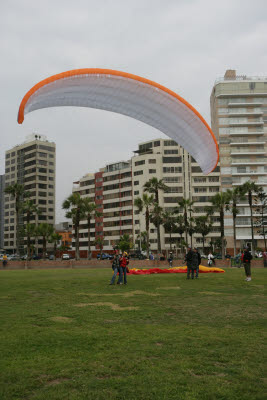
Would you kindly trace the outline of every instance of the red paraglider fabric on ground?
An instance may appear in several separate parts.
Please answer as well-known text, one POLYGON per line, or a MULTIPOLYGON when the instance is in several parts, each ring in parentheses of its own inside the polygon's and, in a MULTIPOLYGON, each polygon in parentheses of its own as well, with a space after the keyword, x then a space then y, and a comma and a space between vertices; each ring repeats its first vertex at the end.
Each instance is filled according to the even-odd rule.
MULTIPOLYGON (((138 269, 134 268, 130 269, 128 275, 139 275, 152 274, 173 273, 186 273, 187 271, 187 267, 185 266, 183 267, 175 267, 167 269, 156 268, 146 269, 138 269)), ((211 267, 211 268, 200 265, 199 269, 199 273, 222 273, 226 272, 223 269, 219 268, 215 268, 211 267)))

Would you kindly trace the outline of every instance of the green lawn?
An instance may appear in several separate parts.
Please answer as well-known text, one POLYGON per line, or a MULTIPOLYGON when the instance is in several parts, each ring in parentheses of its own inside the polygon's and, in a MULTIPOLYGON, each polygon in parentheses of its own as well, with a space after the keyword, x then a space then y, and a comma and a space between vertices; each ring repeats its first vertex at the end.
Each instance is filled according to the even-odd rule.
POLYGON ((266 398, 266 378, 264 374, 265 320, 266 305, 264 294, 267 270, 254 268, 252 281, 247 283, 242 269, 227 270, 225 274, 201 274, 199 280, 187 281, 184 274, 172 274, 140 276, 128 276, 128 286, 108 286, 112 269, 74 269, 70 270, 50 270, 0 271, 0 373, 1 377, 0 400, 7 400, 48 400, 129 399, 230 400, 234 399, 253 400, 266 398))

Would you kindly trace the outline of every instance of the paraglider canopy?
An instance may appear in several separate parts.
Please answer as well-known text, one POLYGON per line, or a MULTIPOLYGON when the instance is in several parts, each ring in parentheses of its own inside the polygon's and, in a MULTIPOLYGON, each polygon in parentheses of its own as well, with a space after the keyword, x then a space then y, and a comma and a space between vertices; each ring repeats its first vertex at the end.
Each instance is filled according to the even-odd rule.
POLYGON ((181 145, 199 164, 204 174, 210 173, 217 166, 219 155, 218 146, 215 136, 207 123, 194 107, 176 93, 154 82, 138 76, 123 72, 106 69, 78 69, 51 76, 32 87, 25 95, 20 105, 18 115, 18 124, 23 123, 24 115, 35 110, 51 107, 68 106, 89 107, 119 113, 141 121, 161 131, 181 145))

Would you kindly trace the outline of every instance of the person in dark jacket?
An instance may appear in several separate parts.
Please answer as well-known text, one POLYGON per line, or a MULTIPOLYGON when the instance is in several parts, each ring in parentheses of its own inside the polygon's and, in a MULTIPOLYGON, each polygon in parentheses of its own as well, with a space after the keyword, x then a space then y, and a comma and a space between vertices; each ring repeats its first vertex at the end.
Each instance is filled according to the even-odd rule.
POLYGON ((115 283, 116 277, 118 272, 120 268, 120 256, 118 250, 115 250, 115 254, 113 259, 112 262, 112 268, 114 272, 114 273, 110 282, 110 285, 114 285, 115 283))
POLYGON ((198 259, 196 271, 196 279, 198 279, 199 270, 199 266, 201 263, 201 257, 200 253, 199 253, 197 248, 195 246, 194 251, 195 254, 196 252, 198 259))
POLYGON ((192 274, 192 260, 194 253, 195 252, 193 252, 191 247, 188 247, 188 249, 187 253, 185 257, 185 261, 187 266, 187 279, 190 279, 190 271, 192 274))
POLYGON ((169 267, 172 268, 173 260, 173 254, 174 253, 170 252, 168 260, 169 264, 169 267))
POLYGON ((249 248, 246 248, 243 255, 243 263, 245 271, 246 277, 245 281, 251 281, 251 262, 252 256, 249 250, 249 248))

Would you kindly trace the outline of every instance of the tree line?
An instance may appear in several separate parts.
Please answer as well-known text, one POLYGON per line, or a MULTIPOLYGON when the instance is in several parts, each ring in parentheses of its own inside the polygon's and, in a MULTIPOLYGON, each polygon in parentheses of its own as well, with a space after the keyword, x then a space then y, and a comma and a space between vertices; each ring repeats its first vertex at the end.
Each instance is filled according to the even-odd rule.
MULTIPOLYGON (((170 189, 163 181, 154 177, 144 184, 142 196, 135 199, 134 204, 140 214, 144 211, 145 221, 145 231, 139 232, 138 239, 143 250, 146 250, 148 257, 150 248, 150 223, 155 226, 157 233, 157 250, 161 253, 161 246, 160 227, 163 226, 165 231, 169 236, 170 248, 172 252, 173 236, 176 232, 180 235, 180 248, 182 252, 185 247, 192 244, 194 234, 200 234, 202 239, 203 252, 205 248, 205 240, 212 230, 214 223, 214 213, 219 212, 220 247, 223 260, 225 256, 225 233, 224 218, 226 212, 231 212, 233 221, 234 256, 237 252, 236 237, 236 219, 239 213, 239 202, 247 199, 250 211, 250 223, 252 243, 252 255, 255 251, 254 227, 260 228, 258 232, 263 238, 266 251, 266 233, 265 228, 266 222, 264 218, 267 206, 267 196, 262 187, 257 186, 254 182, 248 181, 242 185, 226 192, 219 192, 211 198, 211 206, 204 208, 205 215, 193 217, 194 207, 194 202, 185 198, 179 201, 172 211, 166 211, 159 204, 159 197, 161 192, 166 193, 170 189), (253 211, 254 206, 258 206, 256 221, 253 211)), ((5 192, 11 195, 15 200, 16 228, 16 241, 17 253, 20 254, 20 246, 22 238, 26 237, 27 251, 27 258, 31 257, 33 251, 32 238, 42 238, 43 258, 46 254, 47 242, 53 242, 55 251, 61 236, 55 233, 53 225, 46 223, 32 224, 31 219, 34 214, 38 216, 41 212, 33 200, 29 199, 30 194, 26 192, 23 185, 16 183, 5 188, 5 192), (21 215, 23 215, 23 225, 19 224, 21 215)), ((92 258, 91 247, 91 220, 103 216, 94 201, 88 197, 82 197, 78 192, 70 195, 63 203, 62 208, 66 210, 66 217, 72 220, 74 230, 75 250, 75 258, 79 259, 80 222, 85 219, 88 231, 88 259, 92 258)), ((117 245, 125 250, 133 246, 131 235, 122 235, 117 245)), ((103 251, 104 238, 102 233, 92 242, 103 251)))
POLYGON ((23 184, 15 183, 5 188, 5 193, 9 194, 15 201, 16 232, 16 252, 18 256, 22 256, 22 251, 24 254, 24 245, 25 247, 24 239, 26 236, 26 251, 27 259, 31 259, 36 250, 34 244, 32 243, 32 239, 37 240, 41 238, 42 242, 42 254, 43 258, 46 258, 47 244, 49 242, 54 244, 54 255, 55 255, 58 244, 62 237, 55 232, 53 225, 46 223, 31 223, 32 216, 41 214, 42 212, 40 208, 36 205, 34 200, 30 199, 30 193, 26 191, 23 184))

